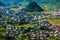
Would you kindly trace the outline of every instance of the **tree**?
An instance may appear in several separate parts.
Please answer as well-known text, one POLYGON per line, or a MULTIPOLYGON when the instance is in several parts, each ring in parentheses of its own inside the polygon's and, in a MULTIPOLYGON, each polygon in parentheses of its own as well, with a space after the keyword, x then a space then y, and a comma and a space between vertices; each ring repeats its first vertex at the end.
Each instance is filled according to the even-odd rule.
POLYGON ((24 24, 26 24, 25 19, 21 19, 19 23, 19 25, 24 24))
POLYGON ((2 14, 0 14, 0 19, 2 16, 2 14))
POLYGON ((8 36, 7 35, 5 39, 8 40, 17 40, 15 38, 8 36))

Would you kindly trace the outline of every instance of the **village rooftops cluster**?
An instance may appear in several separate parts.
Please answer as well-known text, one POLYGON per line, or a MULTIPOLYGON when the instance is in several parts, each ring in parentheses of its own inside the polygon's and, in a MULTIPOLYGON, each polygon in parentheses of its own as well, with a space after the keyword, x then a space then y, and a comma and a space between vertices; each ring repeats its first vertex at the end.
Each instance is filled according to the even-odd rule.
POLYGON ((23 38, 21 39, 28 38, 32 40, 41 39, 49 37, 54 37, 52 36, 59 37, 60 37, 60 27, 56 25, 53 25, 47 22, 44 21, 40 23, 42 25, 38 25, 38 24, 33 27, 34 28, 27 27, 15 26, 8 25, 6 26, 7 30, 7 34, 8 36, 12 36, 18 38, 23 38), (47 24, 47 25, 46 26, 46 24, 47 24), (44 26, 43 27, 43 25, 44 25, 44 26))
POLYGON ((32 13, 29 14, 29 13, 26 12, 25 10, 21 10, 19 12, 16 12, 14 10, 10 10, 11 8, 17 8, 17 7, 21 7, 20 4, 16 5, 15 4, 11 4, 9 6, 5 7, 2 6, 0 7, 0 22, 3 23, 2 25, 4 25, 4 27, 6 27, 7 30, 6 33, 7 36, 10 36, 15 38, 19 38, 20 40, 23 40, 24 38, 29 38, 30 40, 37 40, 37 39, 40 40, 40 39, 44 39, 44 38, 50 37, 50 38, 54 36, 54 37, 60 37, 60 26, 54 25, 48 22, 44 21, 44 19, 49 19, 53 17, 57 17, 60 16, 60 14, 57 13, 58 11, 57 10, 55 14, 45 14, 43 13, 43 14, 42 13, 40 14, 37 13, 37 14, 32 14, 32 13), (32 28, 30 27, 31 25, 30 26, 23 26, 24 24, 26 25, 26 24, 34 24, 34 26, 32 28), (42 20, 42 22, 37 22, 37 20, 42 20), (8 24, 10 24, 9 26, 8 24), (16 25, 18 25, 17 27, 16 25), (11 25, 11 24, 13 24, 11 25), (12 26, 13 25, 13 26, 12 26), (22 26, 21 26, 22 25, 22 26))

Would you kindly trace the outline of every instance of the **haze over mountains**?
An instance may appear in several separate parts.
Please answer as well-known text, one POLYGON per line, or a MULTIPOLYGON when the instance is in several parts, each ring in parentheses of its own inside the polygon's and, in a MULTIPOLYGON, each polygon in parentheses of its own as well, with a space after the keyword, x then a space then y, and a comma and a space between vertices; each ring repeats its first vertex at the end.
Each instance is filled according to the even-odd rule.
POLYGON ((20 2, 23 6, 27 6, 28 3, 34 1, 38 3, 42 8, 47 10, 51 10, 57 7, 56 6, 58 7, 56 8, 60 8, 59 6, 60 4, 60 0, 0 0, 2 2, 5 4, 15 3, 19 3, 20 2))
POLYGON ((39 3, 53 3, 60 2, 60 0, 0 0, 1 1, 5 3, 8 2, 6 3, 17 2, 28 2, 35 1, 39 3))

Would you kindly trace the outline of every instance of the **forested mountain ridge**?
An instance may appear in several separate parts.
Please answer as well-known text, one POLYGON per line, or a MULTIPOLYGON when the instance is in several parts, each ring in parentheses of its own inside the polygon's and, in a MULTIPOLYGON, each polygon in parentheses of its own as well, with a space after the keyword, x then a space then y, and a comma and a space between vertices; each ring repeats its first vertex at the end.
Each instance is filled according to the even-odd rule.
POLYGON ((52 10, 56 8, 60 8, 59 6, 60 4, 60 0, 0 0, 2 2, 5 4, 14 3, 19 3, 20 2, 23 6, 27 6, 30 2, 34 1, 38 3, 38 5, 40 5, 43 9, 48 10, 52 10))

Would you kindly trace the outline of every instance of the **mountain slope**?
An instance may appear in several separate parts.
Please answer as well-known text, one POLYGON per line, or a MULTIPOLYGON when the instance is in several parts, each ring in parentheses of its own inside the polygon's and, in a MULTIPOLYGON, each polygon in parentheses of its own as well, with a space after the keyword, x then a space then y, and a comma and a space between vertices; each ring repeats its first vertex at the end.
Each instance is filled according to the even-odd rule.
MULTIPOLYGON (((38 3, 43 9, 49 10, 53 10, 55 6, 59 5, 60 0, 0 0, 1 1, 5 4, 12 3, 19 3, 20 2, 23 6, 24 7, 28 5, 30 1, 31 2, 34 1, 38 3)), ((59 9, 59 6, 58 7, 59 9)))
POLYGON ((43 11, 43 9, 34 1, 35 2, 30 2, 26 8, 26 11, 32 12, 36 12, 34 11, 39 12, 43 11))

